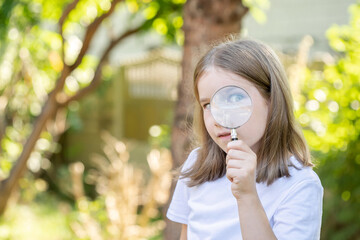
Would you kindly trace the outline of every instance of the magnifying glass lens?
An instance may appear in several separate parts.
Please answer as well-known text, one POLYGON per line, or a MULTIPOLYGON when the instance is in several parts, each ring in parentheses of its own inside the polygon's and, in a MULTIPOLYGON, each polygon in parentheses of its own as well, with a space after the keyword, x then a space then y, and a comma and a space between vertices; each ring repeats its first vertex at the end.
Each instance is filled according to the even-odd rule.
POLYGON ((234 129, 239 127, 246 123, 249 119, 251 115, 252 111, 252 102, 250 97, 247 92, 243 89, 237 86, 225 86, 217 91, 213 96, 210 102, 211 112, 216 122, 225 128, 234 129))

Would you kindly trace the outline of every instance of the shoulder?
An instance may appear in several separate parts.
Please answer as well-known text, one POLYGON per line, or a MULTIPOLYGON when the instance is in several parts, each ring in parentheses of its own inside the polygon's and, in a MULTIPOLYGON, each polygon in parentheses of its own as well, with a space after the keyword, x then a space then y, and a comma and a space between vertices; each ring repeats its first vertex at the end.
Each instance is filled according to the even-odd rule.
POLYGON ((285 176, 280 178, 276 180, 271 184, 267 186, 264 182, 258 186, 258 190, 262 193, 264 200, 267 201, 266 199, 269 198, 271 203, 274 199, 276 195, 276 203, 279 204, 292 198, 300 199, 305 200, 304 192, 309 193, 313 193, 315 192, 317 196, 321 197, 323 192, 323 188, 320 180, 318 176, 311 167, 306 167, 301 164, 294 156, 289 159, 289 177, 285 176), (299 198, 299 194, 303 196, 299 198))
POLYGON ((291 164, 289 167, 289 177, 283 177, 277 180, 273 186, 273 190, 278 191, 278 196, 281 204, 293 202, 296 202, 301 205, 305 201, 316 203, 321 203, 323 196, 323 187, 320 180, 318 176, 312 168, 312 167, 303 166, 295 157, 290 157, 291 164))
POLYGON ((320 180, 318 176, 311 167, 305 167, 293 157, 290 159, 291 163, 289 167, 290 177, 283 177, 275 181, 273 186, 270 184, 272 195, 263 200, 265 205, 268 206, 267 211, 272 217, 272 227, 274 232, 278 239, 319 239, 322 214, 323 188, 320 180))
POLYGON ((295 157, 291 157, 289 160, 290 165, 289 168, 290 179, 292 179, 295 183, 299 183, 304 181, 307 182, 311 183, 315 185, 321 186, 321 182, 318 176, 315 172, 312 167, 303 166, 301 162, 296 159, 295 157))

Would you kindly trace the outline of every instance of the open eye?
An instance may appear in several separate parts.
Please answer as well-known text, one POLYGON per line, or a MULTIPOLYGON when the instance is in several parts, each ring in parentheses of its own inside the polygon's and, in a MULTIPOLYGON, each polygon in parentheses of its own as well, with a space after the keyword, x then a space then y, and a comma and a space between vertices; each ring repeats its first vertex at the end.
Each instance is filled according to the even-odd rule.
POLYGON ((244 95, 240 93, 234 93, 236 94, 232 94, 228 96, 228 102, 231 103, 235 103, 240 102, 243 98, 244 100, 244 95))
POLYGON ((210 109, 210 103, 206 103, 202 105, 203 109, 210 109))

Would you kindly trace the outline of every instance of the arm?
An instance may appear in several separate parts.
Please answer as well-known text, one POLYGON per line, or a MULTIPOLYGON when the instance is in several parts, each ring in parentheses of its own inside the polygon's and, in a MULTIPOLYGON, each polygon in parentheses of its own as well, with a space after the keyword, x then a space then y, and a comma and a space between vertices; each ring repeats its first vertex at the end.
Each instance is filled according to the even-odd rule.
POLYGON ((182 224, 181 235, 180 236, 180 240, 187 240, 187 225, 186 224, 182 224))
POLYGON ((267 240, 276 239, 259 198, 256 189, 256 168, 257 158, 255 153, 242 141, 233 141, 228 143, 228 148, 226 160, 227 164, 227 178, 232 182, 231 189, 233 194, 237 201, 240 224, 243 239, 265 239, 267 240))
POLYGON ((277 239, 270 225, 265 212, 261 203, 257 195, 253 194, 255 195, 250 195, 237 200, 239 217, 241 224, 241 230, 243 239, 264 239, 268 240, 273 239, 277 239))
MULTIPOLYGON (((189 197, 189 189, 187 185, 186 186, 187 179, 179 178, 176 185, 172 198, 172 199, 167 212, 167 218, 170 220, 181 224, 182 226, 180 240, 187 240, 187 229, 188 217, 190 213, 190 209, 188 203, 189 197)), ((197 148, 190 153, 188 158, 185 163, 181 171, 185 171, 189 169, 193 164, 196 160, 197 156, 197 148)), ((177 236, 180 233, 178 232, 177 236)))

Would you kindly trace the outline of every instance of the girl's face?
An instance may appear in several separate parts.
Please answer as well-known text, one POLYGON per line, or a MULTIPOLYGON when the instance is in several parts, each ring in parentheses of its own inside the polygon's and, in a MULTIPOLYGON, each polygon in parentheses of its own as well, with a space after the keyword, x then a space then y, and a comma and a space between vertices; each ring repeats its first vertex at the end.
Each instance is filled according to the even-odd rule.
POLYGON ((197 85, 200 102, 203 112, 204 123, 209 134, 213 140, 222 150, 227 151, 227 143, 231 141, 230 130, 219 125, 214 119, 210 110, 210 101, 214 93, 221 88, 228 85, 233 85, 241 87, 248 93, 252 100, 253 108, 252 114, 249 120, 243 125, 236 129, 239 140, 244 141, 256 154, 259 148, 259 144, 260 140, 264 134, 266 126, 268 113, 268 103, 266 99, 264 99, 256 87, 250 82, 244 78, 228 71, 225 71, 219 68, 212 67, 207 70, 204 73, 200 78, 197 85))

